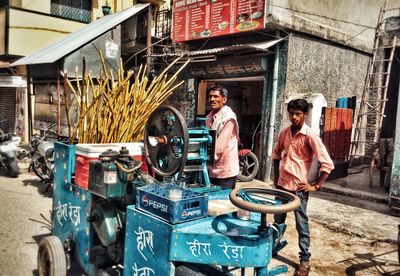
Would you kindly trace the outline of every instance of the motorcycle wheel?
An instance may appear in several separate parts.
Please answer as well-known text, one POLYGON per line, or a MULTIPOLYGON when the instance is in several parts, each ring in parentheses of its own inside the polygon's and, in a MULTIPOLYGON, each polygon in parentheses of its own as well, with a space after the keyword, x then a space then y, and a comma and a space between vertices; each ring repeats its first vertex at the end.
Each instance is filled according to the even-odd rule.
POLYGON ((257 174, 259 169, 259 162, 257 157, 253 152, 249 152, 249 153, 243 156, 239 156, 239 162, 240 172, 238 176, 238 179, 243 182, 247 182, 253 180, 257 174))
POLYGON ((14 177, 18 177, 18 176, 20 172, 18 165, 18 163, 17 158, 13 157, 14 158, 9 158, 8 163, 8 172, 9 176, 14 177))
POLYGON ((50 173, 47 167, 43 156, 34 156, 32 160, 32 168, 35 174, 42 180, 49 180, 51 177, 51 171, 50 173))

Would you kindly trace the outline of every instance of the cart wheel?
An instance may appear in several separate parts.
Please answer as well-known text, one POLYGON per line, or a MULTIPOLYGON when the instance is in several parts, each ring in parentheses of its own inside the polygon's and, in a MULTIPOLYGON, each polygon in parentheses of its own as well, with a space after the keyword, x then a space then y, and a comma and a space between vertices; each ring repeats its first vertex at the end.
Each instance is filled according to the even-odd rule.
POLYGON ((38 268, 40 276, 62 276, 66 275, 67 270, 66 263, 66 257, 64 249, 62 244, 59 238, 55 236, 49 236, 42 239, 39 245, 38 258, 38 268))

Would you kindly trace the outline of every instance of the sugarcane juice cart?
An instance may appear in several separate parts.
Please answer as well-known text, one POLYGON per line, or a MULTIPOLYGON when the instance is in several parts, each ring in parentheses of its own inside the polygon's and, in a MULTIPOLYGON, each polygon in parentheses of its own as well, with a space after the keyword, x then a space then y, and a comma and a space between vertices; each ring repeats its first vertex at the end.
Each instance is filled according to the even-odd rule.
POLYGON ((146 125, 144 145, 147 159, 155 172, 163 176, 174 175, 173 183, 162 183, 140 169, 142 164, 131 156, 125 147, 119 152, 110 150, 100 154, 100 160, 91 161, 87 188, 75 184, 75 145, 55 143, 55 176, 52 211, 52 235, 43 239, 39 244, 38 260, 39 275, 65 275, 72 262, 76 263, 87 275, 179 275, 180 268, 190 266, 215 268, 227 273, 233 268, 242 269, 243 276, 247 267, 254 267, 254 275, 274 275, 288 271, 286 266, 269 267, 272 255, 286 244, 281 238, 286 226, 267 223, 267 214, 272 214, 288 212, 298 207, 299 201, 297 197, 289 193, 272 189, 260 188, 237 188, 233 190, 222 190, 210 185, 207 174, 202 167, 207 159, 207 149, 212 148, 213 136, 208 133, 206 128, 188 129, 182 116, 175 108, 163 106, 153 112, 146 125), (213 201, 230 202, 238 208, 253 211, 248 220, 238 219, 233 211, 220 215, 212 215, 209 209, 213 201), (181 185, 186 166, 187 171, 193 171, 199 175, 202 183, 181 185))

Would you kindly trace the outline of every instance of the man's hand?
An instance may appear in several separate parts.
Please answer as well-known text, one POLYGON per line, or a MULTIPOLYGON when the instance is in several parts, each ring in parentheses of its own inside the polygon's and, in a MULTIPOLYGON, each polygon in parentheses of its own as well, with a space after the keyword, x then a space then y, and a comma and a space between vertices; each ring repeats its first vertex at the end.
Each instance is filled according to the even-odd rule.
POLYGON ((302 191, 313 192, 318 190, 320 186, 314 185, 309 184, 311 183, 300 183, 299 186, 299 190, 302 191))

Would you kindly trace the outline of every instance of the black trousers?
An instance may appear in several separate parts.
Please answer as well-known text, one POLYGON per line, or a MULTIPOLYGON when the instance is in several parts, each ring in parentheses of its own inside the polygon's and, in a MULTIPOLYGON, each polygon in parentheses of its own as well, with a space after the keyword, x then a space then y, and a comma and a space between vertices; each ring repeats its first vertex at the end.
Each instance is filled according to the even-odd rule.
POLYGON ((220 186, 223 189, 231 189, 235 188, 237 176, 233 176, 235 177, 223 178, 210 178, 210 181, 212 184, 220 186))

